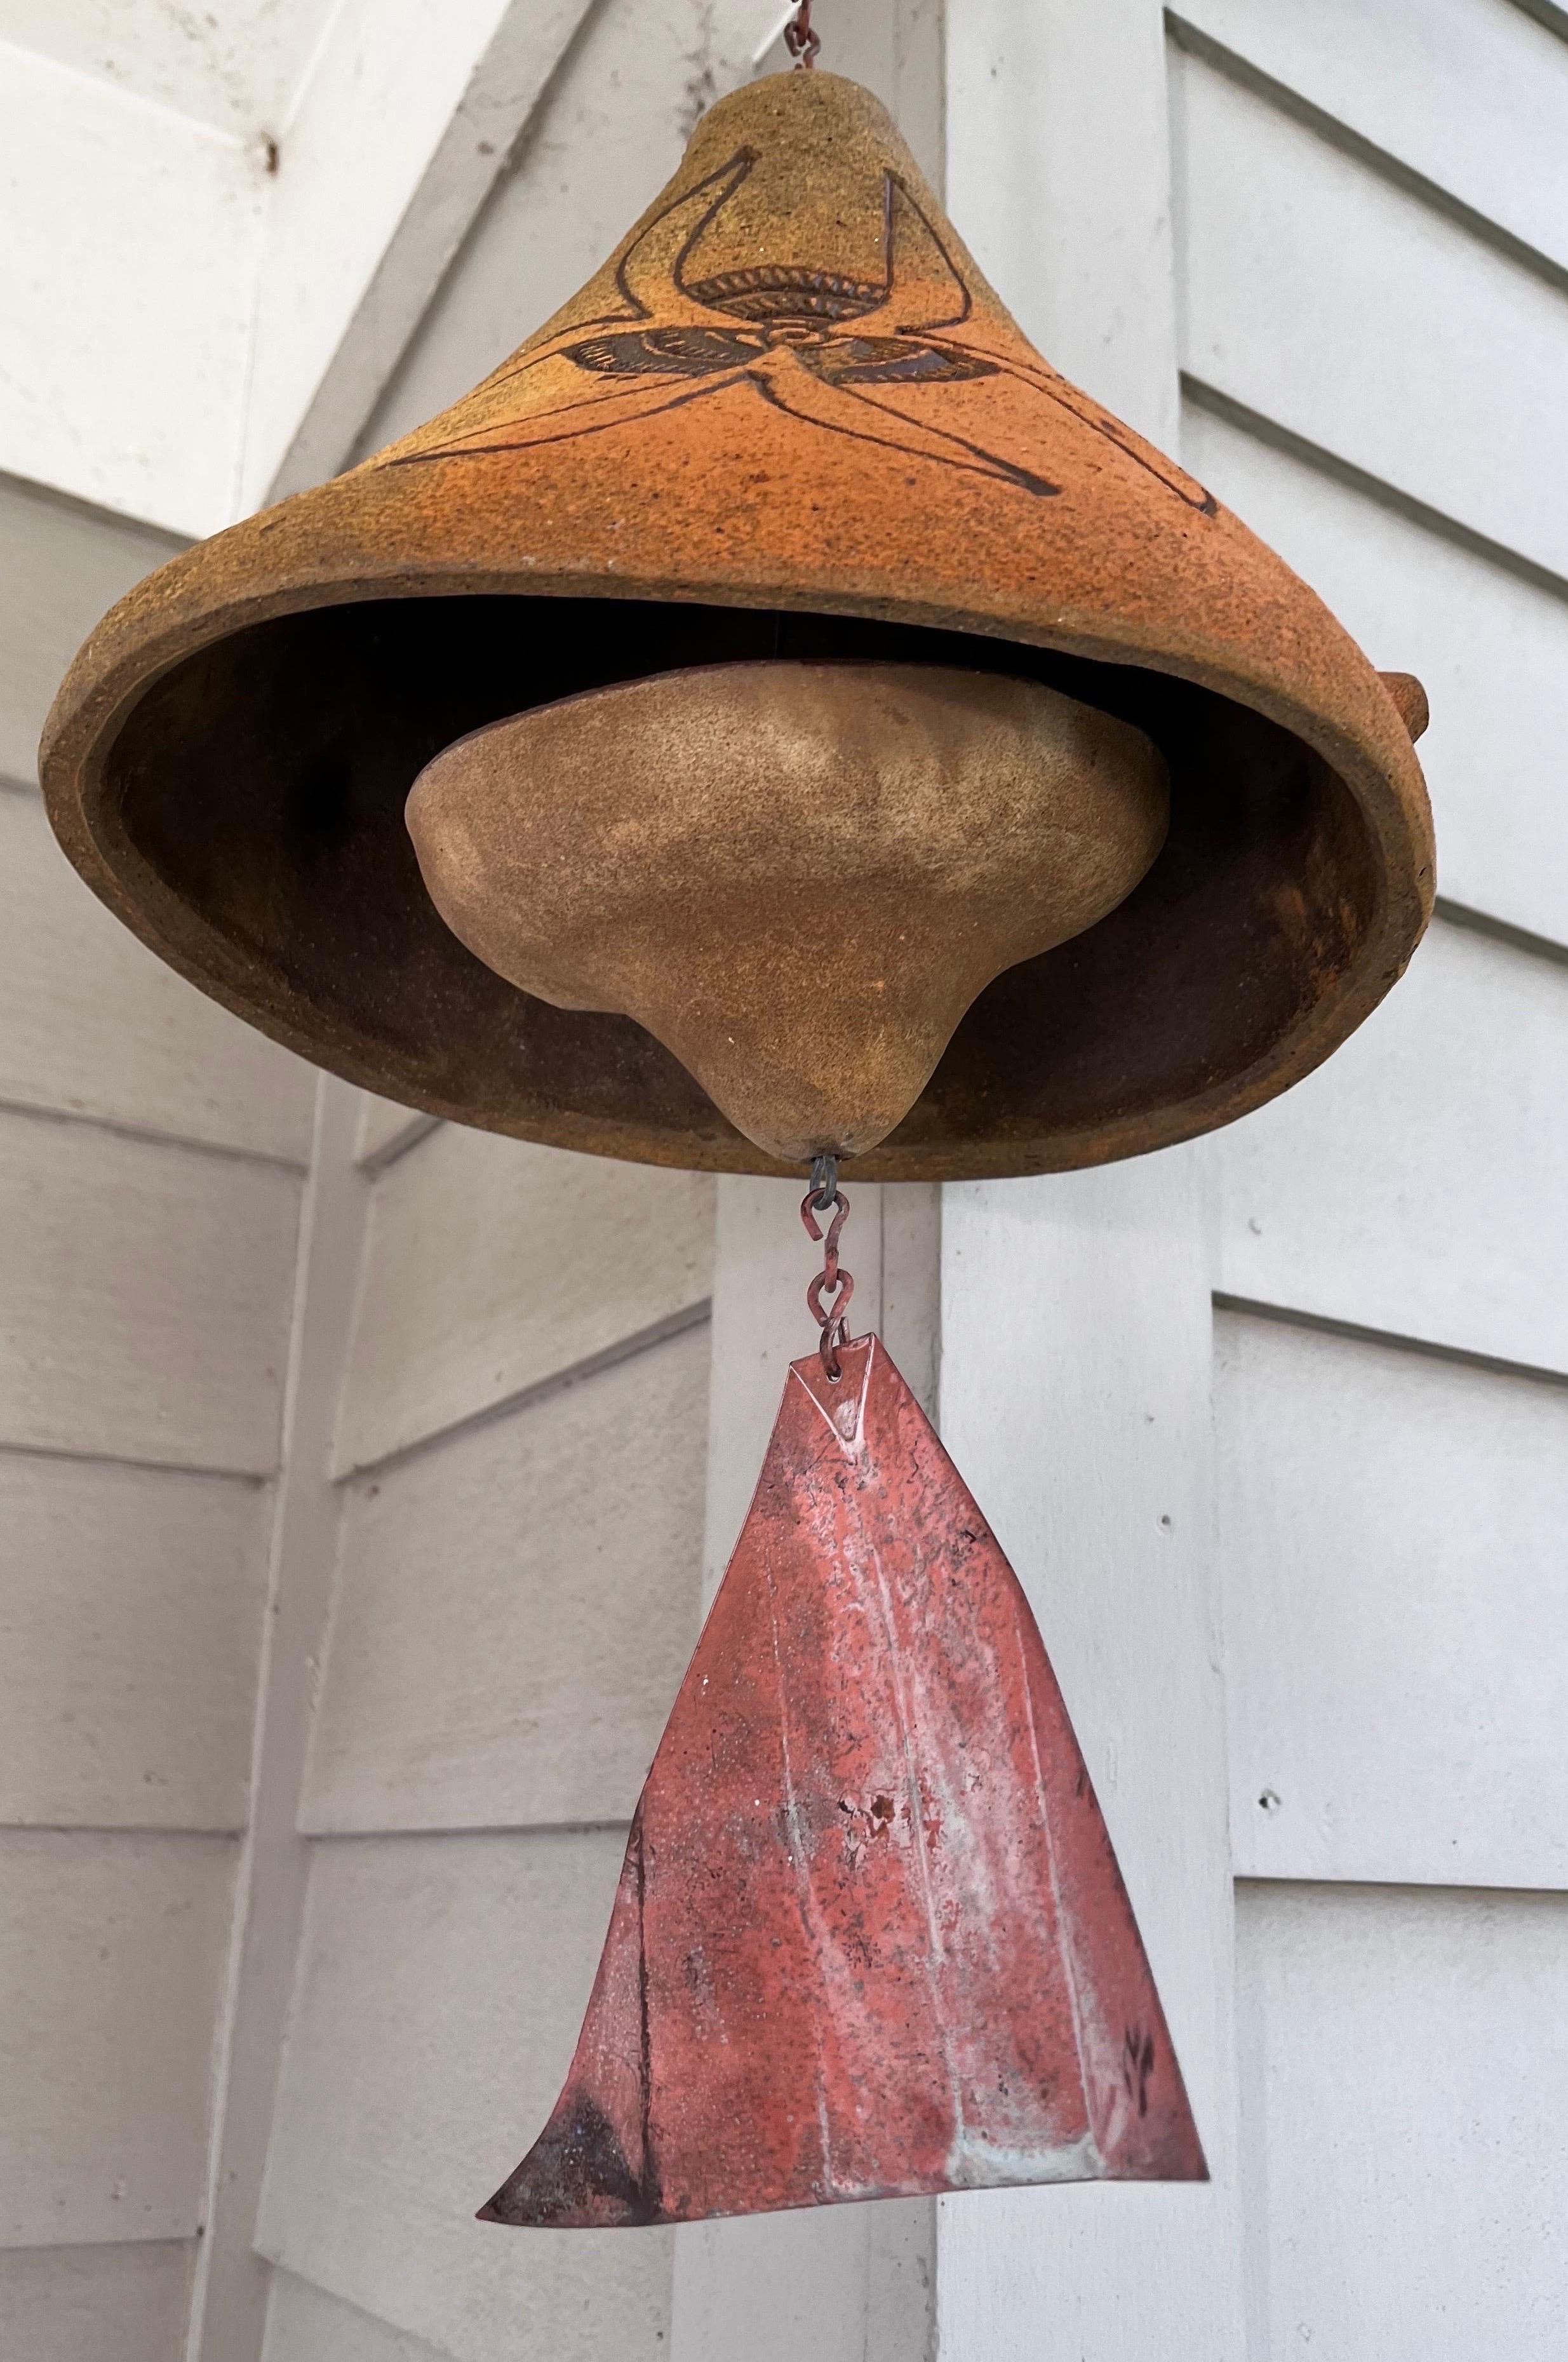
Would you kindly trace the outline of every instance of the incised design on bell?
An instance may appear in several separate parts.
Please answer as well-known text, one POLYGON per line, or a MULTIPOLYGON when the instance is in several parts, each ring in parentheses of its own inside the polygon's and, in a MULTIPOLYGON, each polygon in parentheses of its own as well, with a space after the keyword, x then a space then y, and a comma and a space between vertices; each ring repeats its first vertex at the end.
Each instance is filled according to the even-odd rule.
POLYGON ((885 171, 880 193, 884 270, 875 281, 852 279, 826 267, 769 262, 704 273, 703 242, 723 230, 723 211, 757 161, 756 149, 743 147, 712 176, 655 214, 614 266, 619 308, 531 344, 471 396, 463 430, 389 457, 390 466, 516 450, 633 424, 686 403, 745 391, 823 430, 999 479, 1037 497, 1055 497, 1062 489, 1018 460, 921 414, 915 391, 1011 374, 1115 442, 1188 504, 1210 513, 1217 505, 1201 486, 1032 355, 1020 355, 1013 338, 985 343, 969 289, 941 233, 900 177, 885 171), (559 362, 608 383, 574 391, 559 362))

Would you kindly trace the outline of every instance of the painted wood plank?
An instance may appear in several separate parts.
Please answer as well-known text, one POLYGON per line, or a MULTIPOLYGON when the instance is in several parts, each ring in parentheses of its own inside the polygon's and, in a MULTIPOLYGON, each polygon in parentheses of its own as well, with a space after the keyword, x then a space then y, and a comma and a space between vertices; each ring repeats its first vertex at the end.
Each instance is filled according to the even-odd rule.
POLYGON ((316 1134, 302 1216, 298 1314, 293 1337, 282 1465, 276 1488, 275 1529, 248 1830, 237 1884, 237 1945, 215 2075, 218 2096, 207 2171, 205 2225, 193 2293, 193 2325, 186 2362, 259 2362, 271 2271, 252 2245, 304 1906, 310 1847, 296 1832, 297 1805, 325 1648, 340 1513, 340 1497, 327 1470, 330 1437, 352 1323, 367 1209, 367 1193, 352 1162, 360 1094, 337 1077, 326 1077, 320 1095, 316 1134))
POLYGON ((242 138, 283 117, 332 0, 226 0, 225 7, 171 20, 162 9, 126 9, 96 0, 3 0, 0 22, 6 35, 115 88, 242 138))
POLYGON ((948 199, 950 211, 975 256, 1034 343, 1056 367, 1165 448, 1173 445, 1177 423, 1169 130, 1162 17, 1142 0, 1106 0, 1088 9, 1073 0, 966 0, 950 12, 947 46, 948 199))
POLYGON ((316 1077, 314 1069, 254 1032, 177 976, 116 921, 70 868, 56 844, 36 795, 0 793, 0 1101, 87 1115, 130 1128, 302 1162, 308 1155, 316 1077))
POLYGON ((247 1482, 46 1458, 0 1455, 0 1824, 238 1830, 245 1823, 271 1508, 266 1490, 247 1482))
POLYGON ((269 209, 257 297, 256 363, 246 428, 245 505, 317 481, 341 465, 429 300, 495 183, 590 3, 583 0, 456 0, 433 17, 421 0, 355 0, 332 11, 288 119, 269 209), (335 233, 324 255, 319 234, 321 221, 331 219, 335 233))
POLYGON ((78 646, 110 604, 182 546, 179 540, 0 476, 0 778, 32 783, 39 738, 57 686, 78 646))
POLYGON ((1373 8, 1357 0, 1183 0, 1176 29, 1191 25, 1537 251, 1568 267, 1568 45, 1510 0, 1382 0, 1373 8))
POLYGON ((346 2303, 290 2273, 279 2269, 273 2276, 262 2362, 447 2362, 436 2348, 346 2303))
POLYGON ((0 1831, 0 2247, 170 2240, 193 2235, 201 2219, 214 2025, 227 1943, 234 1857, 232 1841, 209 1836, 0 1831))
POLYGON ((1212 1540, 1211 1334, 1199 1157, 1179 1149, 1094 1173, 948 1188, 944 1208, 942 1433, 1032 1604, 1111 1835, 1186 2078, 1213 2179, 1209 2186, 1076 2187, 985 2193, 941 2202, 939 2315, 944 2362, 984 2362, 1032 2351, 1043 2322, 1060 2352, 1157 2362, 1171 2355, 1242 2355, 1230 1974, 1232 1937, 1224 1708, 1212 1540))
POLYGON ((1246 2191, 1259 2255, 1250 2350, 1263 2362, 1297 2362, 1305 2355, 1412 2362, 1506 2354, 1511 2362, 1557 2362, 1568 2295, 1568 2254, 1561 2235, 1563 2124, 1568 2114, 1568 2047, 1555 2037, 1568 2009, 1568 1899, 1353 1888, 1241 1887, 1238 1903, 1246 2191))
POLYGON ((360 1092, 361 1107, 356 1146, 357 1161, 363 1164, 378 1164, 388 1160, 434 1128, 439 1120, 368 1092, 360 1092))
POLYGON ((1283 1098, 1212 1139, 1220 1190, 1219 1286, 1225 1294, 1549 1370, 1568 1372, 1568 1261, 1561 1227, 1562 1177, 1568 1162, 1568 966, 1438 921, 1391 997, 1331 1060, 1283 1098))
POLYGON ((627 1820, 698 1634, 707 1421, 708 1333, 704 1324, 501 1421, 487 1422, 350 1488, 346 1506, 337 1606, 301 1814, 310 1830, 434 1829, 627 1820))
MULTIPOLYGON (((1218 1588, 1209 1550, 1212 1492, 1209 1215, 1201 1161, 1181 1152, 1096 1174, 945 1190, 942 1222, 942 1426, 944 1438, 1033 1598, 1130 1885, 1215 2178, 1209 2188, 1073 2189, 979 2194, 940 2203, 936 2323, 944 2362, 996 2362, 1044 2350, 1114 2362, 1165 2362, 1173 2353, 1237 2362, 1242 2352, 1231 2023, 1232 1942, 1223 1697, 1218 1672, 1218 1588)), ((952 12, 949 78, 950 202, 961 227, 994 206, 995 231, 980 258, 1027 332, 1095 395, 1162 445, 1175 440, 1178 410, 1165 21, 1154 1, 986 0, 952 12), (1010 193, 999 206, 987 186, 999 156, 1010 193)))
POLYGON ((565 2074, 602 1944, 624 1849, 623 1834, 610 1832, 317 1840, 292 2027, 282 2076, 258 2239, 262 2251, 299 2276, 469 2362, 601 2362, 605 2355, 654 2362, 668 2327, 669 2243, 665 2234, 531 2235, 473 2221, 474 2213, 543 2125, 565 2074))
POLYGON ((300 1186, 293 1172, 29 1116, 0 1114, 0 1296, 8 1315, 0 1337, 0 1442, 264 1474, 274 1465, 290 1316, 300 1186))
POLYGON ((396 1161, 376 1182, 359 1308, 345 1384, 337 1452, 340 1468, 364 1465, 474 1415, 635 1335, 690 1312, 705 1299, 710 1283, 712 1180, 554 1151, 445 1125, 396 1161))
POLYGON ((1560 388, 1568 375, 1568 300, 1562 289, 1481 242, 1457 224, 1191 56, 1173 51, 1173 107, 1181 159, 1178 255, 1184 292, 1182 367, 1192 377, 1561 577, 1568 577, 1568 441, 1562 436, 1560 388))
POLYGON ((1419 749, 1432 797, 1442 891, 1447 899, 1559 944, 1568 943, 1568 838, 1562 827, 1561 772, 1568 637, 1568 601, 1482 557, 1189 402, 1183 412, 1184 461, 1311 584, 1381 668, 1417 671, 1430 692, 1433 721, 1419 749))
POLYGON ((0 66, 0 144, 6 158, 9 236, 0 248, 0 315, 6 320, 7 364, 0 383, 0 469, 181 534, 210 534, 233 517, 248 359, 252 295, 268 172, 261 141, 245 143, 6 42, 0 66))
POLYGON ((0 2251, 0 2350, 16 2362, 172 2362, 182 2345, 193 2249, 186 2242, 150 2242, 142 2244, 0 2251))
POLYGON ((1216 1413, 1235 1868, 1250 1877, 1568 1889, 1568 1662, 1549 1639, 1561 1615, 1562 1537, 1568 1530, 1568 1389, 1241 1315, 1217 1322, 1216 1413))

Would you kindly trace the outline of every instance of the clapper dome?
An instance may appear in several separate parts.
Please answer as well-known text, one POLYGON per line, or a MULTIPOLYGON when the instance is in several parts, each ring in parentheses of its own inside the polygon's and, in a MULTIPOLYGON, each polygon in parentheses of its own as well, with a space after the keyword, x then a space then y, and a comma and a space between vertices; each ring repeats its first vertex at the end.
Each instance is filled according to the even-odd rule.
MULTIPOLYGON (((968 1008, 911 1106, 856 1167, 871 1179, 952 1178, 1072 1167, 1153 1149, 1231 1120, 1287 1087, 1339 1045, 1399 976, 1431 908, 1430 818, 1411 741, 1425 708, 1416 683, 1377 674, 1311 592, 1197 482, 1048 367, 988 288, 879 104, 856 84, 818 72, 763 79, 712 107, 669 184, 581 293, 459 404, 364 464, 183 554, 134 590, 90 636, 56 700, 40 761, 50 814, 65 851, 101 897, 170 964, 263 1031, 336 1074, 443 1117, 575 1149, 712 1170, 778 1171, 646 1025, 605 1008, 559 1007, 496 974, 444 923, 423 883, 403 813, 424 767, 466 734, 570 696, 696 668, 794 661, 956 668, 1039 685, 1143 734, 1169 773, 1169 834, 1141 883, 1087 930, 996 975, 968 1008)), ((852 931, 857 879, 841 869, 837 907, 852 931)))

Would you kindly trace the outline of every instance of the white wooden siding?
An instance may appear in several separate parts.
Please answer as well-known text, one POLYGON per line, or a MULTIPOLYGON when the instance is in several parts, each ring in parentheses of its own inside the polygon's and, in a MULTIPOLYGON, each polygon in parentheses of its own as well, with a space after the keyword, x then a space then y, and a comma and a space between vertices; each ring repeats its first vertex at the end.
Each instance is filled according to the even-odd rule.
POLYGON ((1562 391, 1568 355, 1568 42, 1504 0, 1196 2, 1172 62, 1186 402, 1182 456, 1324 593, 1382 665, 1413 669, 1429 683, 1440 890, 1467 923, 1438 922, 1387 1006, 1316 1076, 1212 1142, 1220 1311, 1215 1401, 1235 1867, 1276 1882, 1239 1886, 1237 1978, 1250 2354, 1441 2362, 1557 2352, 1564 2307, 1561 2044, 1568 1927, 1562 1800, 1568 1792, 1561 1561, 1568 1451, 1568 1271, 1561 1243, 1562 1175, 1568 1140, 1568 1010, 1561 755, 1565 716, 1562 391))
POLYGON ((1561 433, 1561 388, 1568 372, 1568 304, 1557 281, 1475 237, 1469 230, 1196 57, 1173 53, 1184 299, 1182 367, 1192 377, 1558 576, 1568 576, 1568 446, 1561 433))
POLYGON ((1239 1891, 1244 2171, 1256 2215, 1251 2349, 1256 2362, 1461 2362, 1506 2354, 1509 2362, 1559 2362, 1568 2303, 1568 2249, 1562 2238, 1563 2125, 1568 2118, 1568 2047, 1559 2036, 1568 2005, 1568 1898, 1344 1887, 1242 1886, 1239 1891))
POLYGON ((239 1480, 14 1454, 0 1454, 0 1824, 238 1831, 246 1822, 257 1665, 265 1598, 271 1504, 265 1488, 239 1480))
POLYGON ((380 1164, 435 1128, 437 1119, 367 1092, 362 1094, 357 1143, 357 1161, 368 1166, 380 1164))
POLYGON ((564 2078, 602 1941, 624 1849, 624 1831, 319 1840, 314 1853, 310 1900, 259 2232, 262 2249, 296 2274, 469 2362, 594 2362, 654 2356, 668 2326, 668 2234, 534 2234, 475 2222, 472 2217, 542 2127, 564 2078))
POLYGON ((88 501, 195 531, 214 531, 231 516, 249 348, 250 291, 259 244, 266 169, 261 149, 160 109, 155 138, 106 80, 63 71, 50 61, 6 44, 0 81, 12 232, 0 250, 0 300, 10 350, 28 356, 0 377, 0 436, 9 469, 88 501), (69 299, 54 269, 39 267, 39 249, 71 261, 69 299), (182 365, 171 373, 164 359, 172 351, 182 365))
POLYGON ((0 792, 0 1101, 94 1117, 129 1129, 221 1145, 302 1164, 309 1154, 315 1071, 250 1030, 179 977, 110 915, 62 859, 36 793, 0 792))
POLYGON ((1330 136, 1355 134, 1428 182, 1438 200, 1463 204, 1487 225, 1568 268, 1568 154, 1562 130, 1568 115, 1568 44, 1510 0, 1187 0, 1174 14, 1178 41, 1195 29, 1324 115, 1330 136))
POLYGON ((281 2268, 273 2274, 268 2313, 267 2339, 261 2362, 447 2362, 437 2349, 364 2312, 341 2301, 281 2268))
POLYGON ((1562 1601, 1563 1538, 1568 1532, 1568 1388, 1264 1319, 1220 1316, 1216 1396, 1236 1871, 1242 1876, 1568 1889, 1568 1792, 1562 1736, 1568 1726, 1568 1658, 1551 1640, 1562 1601))
POLYGON ((149 528, 85 511, 39 488, 0 478, 0 778, 25 784, 34 781, 38 740, 61 678, 83 639, 114 601, 182 545, 149 528))
POLYGON ((400 1156, 376 1181, 358 1321, 345 1384, 337 1453, 341 1469, 361 1468, 618 1347, 625 1340, 693 1317, 709 1293, 712 1180, 558 1153, 446 1125, 400 1156))
POLYGON ((0 482, 0 2352, 21 2362, 172 2362, 181 2350, 208 2198, 208 2149, 238 1845, 247 1816, 255 1696, 264 1629, 274 1468, 294 1275, 295 1227, 315 1078, 166 971, 97 904, 54 849, 31 779, 36 739, 61 672, 101 611, 176 544, 28 488, 0 482))
MULTIPOLYGON (((1231 2003, 1231 1894, 1209 1415, 1211 1323, 1204 1165, 1186 1151, 1095 1174, 949 1189, 943 1213, 941 1408, 944 1436, 1029 1591, 1100 1796, 1184 2067, 1214 2180, 1208 2188, 1085 2188, 971 2195, 940 2202, 936 2320, 943 2362, 1015 2362, 1052 2352, 1096 2362, 1238 2361, 1242 2351, 1231 2003)), ((1178 403, 1163 18, 1145 0, 988 0, 950 12, 950 202, 959 225, 993 214, 980 262, 1050 357, 1156 441, 1175 439, 1178 403), (1018 165, 998 211, 991 160, 999 153, 1018 165)))
MULTIPOLYGON (((256 1540, 278 1454, 304 1104, 299 1072, 174 987, 60 887, 31 803, 1 808, 1 967, 0 1111, 0 1506, 9 1502, 0 1813, 69 1826, 0 1832, 0 1956, 22 1992, 10 2019, 0 2349, 42 2362, 172 2362, 199 2224, 204 2361, 299 2362, 1236 2362, 1243 2254, 1253 2362, 1543 2357, 1561 2339, 1562 1912, 1562 1880, 1560 1548, 1568 1279, 1558 1235, 1568 1119, 1568 899, 1561 807, 1568 47, 1505 0, 1193 0, 1172 58, 1169 175, 1161 16, 1150 0, 966 0, 948 26, 951 192, 959 224, 1052 357, 1162 440, 1176 434, 1178 313, 1187 458, 1341 608, 1376 661, 1428 679, 1442 891, 1481 924, 1440 923, 1392 1002, 1319 1077, 1209 1146, 1104 1175, 953 1192, 939 1228, 931 1193, 855 1189, 858 1303, 928 1398, 938 1378, 948 1440, 1030 1586, 1117 1840, 1217 2173, 1211 2189, 984 2193, 932 2208, 852 2208, 663 2235, 519 2235, 470 2220, 552 2103, 599 1952, 630 1798, 748 1492, 785 1360, 803 1348, 805 1254, 789 1185, 712 1184, 532 1151, 326 1090, 270 1607, 256 1540), (270 1649, 223 2073, 229 2111, 208 2158, 208 2086, 235 1846, 247 1793, 246 1702, 264 1620, 270 1649), (1240 1888, 1241 2158, 1234 2161, 1229 1802, 1240 1888)), ((588 273, 657 187, 721 69, 783 8, 615 0, 591 13, 379 410, 373 443, 459 393, 588 273)), ((24 780, 53 679, 88 623, 165 545, 0 485, 0 771, 24 780)), ((818 0, 829 62, 871 69, 936 146, 932 6, 818 0)))
POLYGON ((519 1826, 628 1820, 697 1634, 709 1341, 705 1324, 555 1395, 520 1415, 475 1428, 349 1489, 326 1681, 318 1707, 302 1826, 319 1830, 519 1826))
POLYGON ((8 1316, 0 1341, 0 1440, 20 1446, 261 1474, 275 1465, 300 1187, 293 1172, 39 1117, 0 1114, 0 1294, 8 1316))
POLYGON ((212 2043, 227 1937, 234 1845, 214 1837, 29 1831, 0 1830, 0 2247, 175 2239, 193 2235, 201 2223, 212 2043))
POLYGON ((1224 1293, 1547 1370, 1568 1372, 1568 1262, 1561 1220, 1562 1176, 1568 1166, 1568 966, 1438 920, 1398 988, 1333 1059, 1285 1097, 1215 1139, 1213 1152, 1220 1181, 1220 1286, 1224 1293))
POLYGON ((1209 1405, 1211 1319, 1198 1155, 1184 1148, 1097 1173, 947 1189, 943 1221, 943 1434, 1033 1606, 1114 1844, 1182 2066, 1213 2180, 1209 2187, 1079 2187, 969 2194, 940 2202, 938 2309, 943 2362, 988 2362, 1032 2354, 1043 2323, 1066 2355, 1144 2357, 1241 2356, 1238 2198, 1231 2012, 1231 1902, 1209 1405))
POLYGON ((193 2252, 189 2242, 149 2242, 141 2244, 0 2251, 0 2350, 15 2362, 173 2362, 182 2344, 193 2252))
POLYGON ((1562 825, 1562 679, 1568 660, 1568 592, 1493 560, 1408 515, 1364 483, 1355 490, 1305 457, 1271 445, 1189 399, 1181 425, 1184 458, 1201 480, 1287 559, 1385 668, 1417 670, 1430 694, 1433 720, 1419 749, 1431 795, 1437 833, 1440 888, 1444 899, 1561 945, 1568 944, 1568 833, 1562 825))

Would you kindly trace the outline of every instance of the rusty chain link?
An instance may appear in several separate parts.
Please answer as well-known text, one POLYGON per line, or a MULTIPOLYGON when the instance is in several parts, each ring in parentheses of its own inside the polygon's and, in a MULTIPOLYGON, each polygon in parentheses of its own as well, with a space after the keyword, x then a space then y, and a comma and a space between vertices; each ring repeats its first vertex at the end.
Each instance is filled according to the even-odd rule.
POLYGON ((812 0, 801 0, 797 13, 785 29, 783 37, 787 50, 795 61, 795 71, 812 70, 822 47, 821 39, 812 26, 812 0))
POLYGON ((816 1216, 836 1208, 826 1233, 823 1268, 808 1285, 806 1301, 822 1331, 820 1350, 824 1372, 831 1383, 837 1384, 842 1376, 841 1347, 849 1341, 846 1313, 854 1292, 853 1275, 838 1264, 838 1241, 849 1210, 849 1200, 837 1185, 837 1158, 826 1153, 814 1160, 810 1186, 801 1204, 801 1221, 811 1240, 822 1242, 824 1235, 816 1216))

